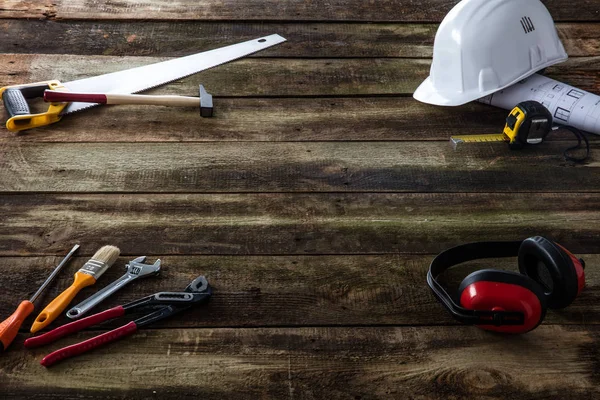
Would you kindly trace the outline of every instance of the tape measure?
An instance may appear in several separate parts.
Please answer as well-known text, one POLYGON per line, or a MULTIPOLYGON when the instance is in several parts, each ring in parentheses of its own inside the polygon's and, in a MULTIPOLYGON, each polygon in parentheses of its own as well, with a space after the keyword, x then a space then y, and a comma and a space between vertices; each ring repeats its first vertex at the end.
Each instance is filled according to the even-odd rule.
POLYGON ((501 142, 508 142, 510 149, 519 149, 527 145, 541 144, 552 129, 552 116, 549 110, 539 102, 533 101, 526 101, 520 103, 511 111, 506 120, 506 124, 502 134, 463 135, 451 137, 451 142, 456 149, 457 144, 464 143, 501 142))

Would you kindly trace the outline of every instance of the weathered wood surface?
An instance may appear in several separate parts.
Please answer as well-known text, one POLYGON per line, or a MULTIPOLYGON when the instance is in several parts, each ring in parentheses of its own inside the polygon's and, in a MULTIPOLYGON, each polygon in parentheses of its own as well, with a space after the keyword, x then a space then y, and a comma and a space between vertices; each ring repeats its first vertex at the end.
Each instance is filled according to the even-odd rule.
MULTIPOLYGON (((432 21, 439 22, 454 5, 458 3, 458 0, 431 0, 426 3, 406 0, 381 0, 376 3, 366 2, 362 0, 342 0, 320 1, 296 0, 287 1, 271 0, 187 0, 165 2, 160 0, 143 0, 124 2, 118 2, 106 0, 57 0, 47 1, 5 0, 0 12, 0 18, 88 19, 97 20, 137 19, 170 20, 210 20, 309 21, 388 21, 392 22, 432 21)), ((600 21, 600 13, 595 0, 580 0, 575 3, 568 0, 543 0, 555 21, 600 21)))
MULTIPOLYGON (((564 161, 562 154, 566 144, 558 141, 510 153, 504 144, 475 144, 455 150, 446 142, 395 142, 239 143, 233 142, 187 143, 124 143, 117 145, 110 143, 3 143, 0 147, 0 172, 4 178, 0 183, 0 192, 308 192, 533 192, 572 192, 584 188, 588 193, 600 190, 599 165, 593 158, 581 166, 564 161)), ((595 141, 591 147, 593 152, 598 151, 599 142, 595 141)))
MULTIPOLYGON (((97 307, 99 311, 161 291, 182 291, 197 275, 205 275, 215 290, 209 306, 200 307, 152 326, 156 328, 314 326, 429 325, 458 325, 437 302, 424 282, 432 255, 346 255, 324 256, 176 256, 160 255, 149 255, 148 262, 160 258, 162 262, 162 270, 159 276, 136 281, 97 307)), ((3 295, 0 299, 0 310, 10 310, 15 307, 15 299, 29 298, 62 256, 41 257, 0 257, 0 269, 3 273, 3 295)), ((589 266, 586 277, 586 288, 573 304, 564 310, 548 312, 544 324, 575 324, 600 325, 600 271, 593 267, 600 262, 600 255, 579 254, 589 266)), ((441 277, 452 294, 456 293, 461 280, 476 269, 495 268, 518 271, 516 258, 475 261, 456 268, 441 277)), ((126 261, 146 252, 141 251, 126 257, 122 257, 98 281, 96 285, 83 289, 71 304, 73 306, 121 276, 126 261)), ((71 284, 73 275, 90 256, 76 258, 60 275, 48 290, 39 305, 39 309, 71 284)), ((51 328, 70 322, 66 317, 62 316, 52 324, 51 328)), ((96 329, 113 329, 122 321, 117 320, 96 329)), ((36 314, 34 313, 24 325, 23 332, 27 332, 36 314)), ((0 318, 6 317, 3 311, 0 318)))
MULTIPOLYGON (((316 142, 330 141, 359 142, 384 141, 441 141, 448 143, 452 134, 469 134, 498 133, 504 125, 509 111, 473 102, 457 108, 436 107, 417 102, 411 98, 399 97, 374 97, 360 98, 348 97, 344 98, 224 98, 214 99, 215 118, 200 118, 198 109, 180 109, 176 112, 167 107, 129 106, 110 106, 98 107, 65 117, 60 122, 49 127, 20 133, 13 133, 0 126, 0 143, 13 144, 20 142, 105 142, 109 143, 130 142, 316 142)), ((558 130, 547 136, 548 141, 560 140, 574 142, 573 134, 565 130, 558 130)), ((600 140, 597 135, 590 135, 589 140, 593 142, 600 140)), ((498 151, 507 150, 505 144, 498 144, 498 151)))
POLYGON ((367 193, 301 194, 167 194, 146 193, 135 195, 126 194, 52 195, 48 194, 4 195, 0 197, 0 231, 0 256, 58 255, 66 252, 74 242, 82 243, 82 254, 91 255, 108 241, 119 245, 125 255, 174 255, 197 254, 211 255, 362 254, 435 254, 458 243, 482 240, 517 240, 534 235, 543 235, 553 238, 577 253, 600 253, 600 195, 588 193, 542 194, 537 193, 509 194, 456 193, 440 194, 371 194, 367 193))
MULTIPOLYGON (((22 299, 29 297, 73 243, 82 243, 81 252, 52 285, 41 302, 48 302, 71 282, 71 276, 97 248, 109 242, 122 248, 122 257, 94 287, 84 289, 74 301, 82 300, 121 275, 125 261, 140 255, 163 259, 162 275, 134 283, 108 300, 101 309, 159 291, 181 289, 200 273, 207 276, 215 290, 211 303, 157 324, 135 336, 44 371, 37 363, 45 353, 117 326, 119 320, 30 352, 21 347, 28 323, 9 352, 0 357, 0 398, 215 398, 365 399, 378 398, 445 399, 600 399, 600 271, 600 188, 597 157, 599 138, 592 137, 592 158, 581 166, 563 161, 562 152, 572 139, 563 132, 544 145, 521 152, 509 152, 504 145, 478 145, 453 151, 447 141, 450 134, 497 133, 507 112, 476 103, 457 108, 434 107, 413 101, 410 95, 428 74, 437 23, 458 0, 408 1, 326 1, 227 0, 135 1, 77 0, 32 1, 4 0, 0 6, 0 85, 58 78, 67 81, 202 51, 277 32, 289 42, 250 57, 156 89, 153 93, 196 95, 201 82, 215 95, 215 119, 200 119, 196 110, 143 107, 103 107, 70 116, 54 126, 16 135, 0 128, 0 286, 0 320, 22 299), (434 254, 458 243, 488 239, 515 240, 538 234, 557 240, 587 260, 587 287, 568 309, 548 312, 544 325, 524 336, 495 335, 457 324, 436 301, 425 284, 426 271, 434 254)), ((595 0, 545 0, 571 59, 546 71, 549 76, 593 92, 600 92, 600 8, 595 0)), ((442 277, 451 294, 469 271, 488 267, 517 270, 515 258, 471 262, 442 277)))
MULTIPOLYGON (((177 57, 274 33, 284 36, 287 42, 252 55, 250 57, 307 57, 336 58, 386 57, 431 58, 437 24, 359 24, 337 23, 278 23, 238 22, 232 23, 197 21, 177 22, 137 21, 103 21, 67 20, 49 21, 16 19, 0 21, 0 52, 10 53, 133 56, 162 56, 177 57)), ((556 28, 570 57, 600 56, 600 32, 594 23, 559 23, 556 28)))
MULTIPOLYGON (((430 59, 382 58, 354 59, 319 59, 255 58, 240 60, 214 68, 156 89, 151 93, 198 95, 198 84, 201 83, 216 96, 256 97, 261 96, 342 96, 411 95, 418 86, 429 74, 430 59)), ((56 79, 65 82, 149 64, 167 59, 163 57, 125 57, 103 56, 4 54, 0 62, 0 81, 7 85, 56 79)), ((600 57, 581 57, 572 59, 547 69, 548 76, 591 92, 600 92, 600 57)))
MULTIPOLYGON (((329 141, 390 141, 435 140, 448 141, 450 136, 460 130, 461 134, 497 133, 504 125, 507 111, 481 104, 474 103, 455 109, 429 106, 415 101, 411 98, 393 97, 371 97, 367 98, 315 98, 309 99, 287 98, 214 98, 215 118, 200 118, 198 109, 178 109, 176 113, 172 108, 164 107, 133 106, 99 107, 66 117, 60 122, 49 127, 16 134, 0 126, 0 143, 37 142, 213 142, 238 141, 242 142, 329 141)), ((549 140, 560 139, 573 140, 571 133, 563 132, 550 135, 549 140)))
MULTIPOLYGON (((47 398, 49 392, 60 398, 152 398, 171 399, 192 398, 215 399, 280 398, 301 399, 331 398, 336 399, 412 398, 425 399, 537 399, 560 398, 588 400, 600 396, 598 368, 598 328, 587 326, 543 326, 528 335, 508 337, 486 333, 467 327, 433 327, 297 328, 144 330, 135 336, 40 373, 39 359, 57 344, 25 352, 11 352, 4 355, 0 372, 3 382, 3 394, 12 397, 47 398)), ((61 341, 63 345, 89 337, 95 333, 89 332, 61 341)))

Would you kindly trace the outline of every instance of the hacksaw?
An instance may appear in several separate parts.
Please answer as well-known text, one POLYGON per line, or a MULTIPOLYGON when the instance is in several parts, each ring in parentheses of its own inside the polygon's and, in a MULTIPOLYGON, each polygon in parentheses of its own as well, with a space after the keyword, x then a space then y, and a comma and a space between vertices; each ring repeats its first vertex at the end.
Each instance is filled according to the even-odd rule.
POLYGON ((96 92, 118 94, 133 94, 159 86, 243 57, 286 41, 286 39, 276 34, 263 37, 232 45, 167 61, 77 80, 62 83, 58 80, 52 80, 21 85, 8 86, 0 88, 0 97, 3 101, 9 117, 6 123, 7 129, 11 131, 19 131, 47 125, 57 122, 65 115, 84 110, 99 105, 95 103, 73 102, 50 103, 48 110, 42 113, 31 114, 27 100, 43 96, 45 90, 53 90, 83 92, 96 92))

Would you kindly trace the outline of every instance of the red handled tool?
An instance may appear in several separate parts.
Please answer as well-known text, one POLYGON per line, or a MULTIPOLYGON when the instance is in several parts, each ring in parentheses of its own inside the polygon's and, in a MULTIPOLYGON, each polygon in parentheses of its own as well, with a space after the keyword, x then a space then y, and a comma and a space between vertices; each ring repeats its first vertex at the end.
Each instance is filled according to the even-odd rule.
POLYGON ((199 107, 201 116, 204 117, 212 117, 213 113, 213 104, 212 95, 207 92, 203 85, 199 85, 199 97, 191 97, 172 95, 142 95, 138 94, 100 93, 75 93, 66 91, 50 90, 45 90, 44 95, 44 101, 49 102, 84 102, 113 105, 120 104, 154 105, 165 106, 194 107, 199 107))
POLYGON ((39 336, 30 338, 25 341, 25 346, 30 348, 39 346, 53 342, 65 336, 96 324, 134 312, 138 312, 145 307, 156 310, 127 324, 113 330, 76 344, 56 350, 43 358, 40 363, 45 367, 49 367, 62 360, 73 357, 136 332, 139 328, 169 317, 175 314, 188 309, 195 305, 207 302, 212 294, 212 290, 204 276, 199 276, 187 286, 184 292, 160 292, 140 299, 124 305, 115 307, 110 309, 67 324, 39 336))
POLYGON ((16 336, 23 322, 34 310, 34 304, 33 304, 45 289, 54 279, 66 264, 67 262, 80 246, 76 244, 71 250, 54 270, 30 300, 23 300, 19 305, 13 314, 1 323, 0 324, 0 351, 6 350, 16 336))

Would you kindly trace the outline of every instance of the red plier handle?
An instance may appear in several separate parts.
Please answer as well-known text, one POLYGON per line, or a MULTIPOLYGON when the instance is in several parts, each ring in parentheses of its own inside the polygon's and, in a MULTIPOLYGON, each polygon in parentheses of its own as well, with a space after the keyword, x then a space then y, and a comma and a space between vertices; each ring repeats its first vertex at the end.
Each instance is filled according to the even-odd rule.
POLYGON ((69 334, 74 333, 91 326, 108 320, 122 316, 125 314, 125 310, 122 305, 107 310, 64 325, 39 336, 28 338, 24 343, 25 347, 32 348, 51 343, 69 334))
POLYGON ((94 337, 79 343, 59 349, 49 354, 42 359, 40 363, 45 367, 49 367, 62 360, 73 357, 106 344, 112 342, 136 332, 137 330, 136 322, 132 321, 127 324, 113 330, 94 337))
MULTIPOLYGON (((113 330, 76 344, 62 348, 51 353, 44 357, 41 361, 42 366, 48 367, 60 361, 83 353, 131 334, 137 331, 137 326, 134 321, 113 330)), ((125 309, 121 305, 107 310, 67 324, 39 336, 30 338, 25 341, 24 345, 29 348, 36 347, 53 342, 71 333, 77 332, 87 327, 121 316, 125 314, 125 309)))

